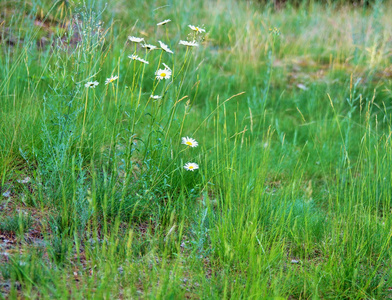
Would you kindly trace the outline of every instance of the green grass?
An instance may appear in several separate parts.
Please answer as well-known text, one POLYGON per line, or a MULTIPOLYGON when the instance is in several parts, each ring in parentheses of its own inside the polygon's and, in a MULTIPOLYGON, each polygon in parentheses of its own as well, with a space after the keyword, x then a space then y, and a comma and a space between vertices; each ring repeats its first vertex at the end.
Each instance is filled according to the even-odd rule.
POLYGON ((44 299, 62 298, 241 299, 385 299, 391 297, 391 224, 392 171, 391 128, 392 72, 391 65, 392 13, 390 1, 377 1, 372 6, 324 5, 311 1, 298 7, 288 5, 279 9, 246 1, 124 1, 75 3, 60 1, 52 6, 51 1, 16 1, 0 4, 0 297, 44 299), (126 39, 133 35, 159 47, 158 39, 167 44, 174 54, 158 50, 148 51, 126 39), (170 79, 155 80, 155 71, 165 68, 163 62, 173 70, 170 79), (200 146, 194 148, 181 144, 181 138, 186 136, 196 139, 200 146), (179 40, 194 40, 201 44, 193 49, 179 45, 179 40), (188 23, 206 28, 206 33, 197 34, 191 31, 188 23), (200 167, 193 172, 183 169, 186 162, 196 162, 200 167), (128 59, 132 53, 148 60, 149 65, 128 59), (97 88, 85 88, 87 81, 99 81, 97 88), (155 25, 166 19, 173 20, 162 28, 155 25), (109 76, 120 76, 117 80, 105 85, 109 76), (159 100, 150 98, 151 94, 162 96, 159 100))

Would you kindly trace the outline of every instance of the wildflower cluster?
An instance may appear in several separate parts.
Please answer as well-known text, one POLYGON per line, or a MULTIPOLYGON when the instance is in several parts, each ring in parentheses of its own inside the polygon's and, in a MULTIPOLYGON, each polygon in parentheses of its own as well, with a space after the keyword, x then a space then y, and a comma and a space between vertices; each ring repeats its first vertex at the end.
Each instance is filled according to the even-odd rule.
MULTIPOLYGON (((158 81, 170 79, 172 75, 172 71, 170 67, 164 63, 161 64, 165 67, 163 68, 159 68, 155 73, 155 77, 158 81)), ((130 35, 129 40, 134 43, 144 43, 140 46, 150 51, 158 49, 158 47, 154 45, 145 43, 144 38, 138 38, 130 35)), ((182 137, 182 144, 186 145, 193 148, 198 146, 198 142, 192 138, 186 137, 182 137)), ((197 47, 200 45, 196 42, 195 38, 191 41, 180 40, 179 45, 190 47, 197 47)), ((189 171, 193 171, 199 168, 199 165, 193 162, 189 162, 184 165, 185 169, 189 171)), ((175 53, 163 42, 159 40, 158 42, 161 50, 165 52, 171 54, 175 53)), ((204 33, 205 29, 192 25, 188 25, 189 28, 195 32, 195 36, 197 34, 204 33)), ((129 56, 133 60, 137 60, 146 64, 150 63, 134 54, 129 56)), ((163 26, 172 21, 168 19, 161 22, 157 23, 157 26, 163 26)), ((162 96, 151 94, 150 99, 158 100, 162 98, 162 96)))
MULTIPOLYGON (((159 47, 155 45, 147 43, 144 38, 135 36, 128 36, 128 40, 135 45, 135 53, 127 56, 132 62, 139 62, 146 65, 150 64, 148 60, 148 55, 151 51, 160 49, 164 53, 174 54, 174 51, 166 44, 162 41, 158 40, 159 47), (139 45, 146 50, 145 58, 143 58, 136 54, 136 46, 139 45)), ((187 26, 194 32, 191 35, 191 40, 180 40, 179 45, 190 47, 198 47, 199 43, 195 40, 201 41, 200 34, 205 33, 205 29, 197 26, 189 25, 187 26)), ((157 80, 157 84, 163 80, 168 80, 172 77, 173 73, 172 69, 166 64, 160 61, 157 69, 155 72, 155 79, 157 80)), ((182 144, 193 148, 198 146, 198 142, 192 138, 186 137, 182 137, 182 144)), ((193 171, 199 168, 198 164, 193 162, 189 162, 184 165, 185 170, 193 171)), ((85 84, 85 88, 94 88, 100 83, 97 81, 90 81, 85 84)), ((105 85, 111 84, 119 78, 119 76, 111 76, 105 80, 105 85)), ((163 96, 154 94, 155 87, 150 95, 149 99, 156 100, 161 100, 163 96)), ((156 24, 158 26, 164 26, 171 22, 170 18, 156 24)))
MULTIPOLYGON (((99 82, 97 81, 88 81, 85 85, 86 88, 94 88, 99 85, 99 82)), ((113 82, 119 78, 119 76, 112 76, 108 78, 107 78, 105 82, 105 86, 106 85, 113 82)))
MULTIPOLYGON (((198 146, 198 142, 195 139, 187 137, 182 137, 182 144, 186 145, 193 148, 198 146)), ((189 171, 193 171, 199 168, 198 164, 191 162, 189 162, 184 165, 184 168, 189 171)))
MULTIPOLYGON (((133 43, 140 44, 142 48, 150 51, 160 49, 170 54, 175 54, 163 41, 158 41, 160 48, 156 46, 145 42, 144 38, 132 36, 128 36, 128 40, 133 43)), ((161 63, 164 65, 164 69, 158 69, 155 73, 156 79, 159 81, 163 79, 170 79, 172 75, 172 70, 165 63, 161 63)), ((194 39, 191 41, 180 40, 179 45, 190 47, 198 47, 200 43, 197 43, 194 35, 194 39)), ((127 56, 133 61, 138 61, 144 64, 150 64, 147 60, 142 58, 135 54, 127 56)), ((189 25, 187 26, 196 34, 204 33, 205 29, 197 26, 189 25)), ((105 80, 105 85, 112 83, 120 77, 118 76, 111 76, 105 80)), ((85 84, 85 87, 90 88, 94 88, 100 83, 94 80, 94 82, 90 81, 85 84)), ((163 21, 158 23, 157 22, 157 26, 162 26, 168 24, 172 19, 167 19, 163 21)), ((151 95, 151 99, 158 99, 162 96, 157 96, 151 95)))

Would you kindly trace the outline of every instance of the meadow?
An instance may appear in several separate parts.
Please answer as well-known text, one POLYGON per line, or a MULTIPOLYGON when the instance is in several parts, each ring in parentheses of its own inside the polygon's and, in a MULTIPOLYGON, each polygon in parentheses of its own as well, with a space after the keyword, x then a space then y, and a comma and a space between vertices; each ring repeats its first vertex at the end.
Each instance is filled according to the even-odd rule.
POLYGON ((375 1, 366 7, 339 1, 304 1, 294 6, 234 0, 175 1, 171 0, 93 1, 6 0, 0 2, 0 298, 11 299, 387 299, 392 297, 392 215, 392 144, 392 1, 375 1))

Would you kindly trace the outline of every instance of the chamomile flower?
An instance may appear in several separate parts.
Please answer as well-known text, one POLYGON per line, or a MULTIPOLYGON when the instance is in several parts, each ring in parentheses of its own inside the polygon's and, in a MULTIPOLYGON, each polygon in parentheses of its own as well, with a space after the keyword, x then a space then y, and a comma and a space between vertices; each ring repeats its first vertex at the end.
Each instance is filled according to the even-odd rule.
POLYGON ((186 41, 180 40, 179 44, 182 45, 189 47, 197 47, 200 45, 195 41, 186 41))
POLYGON ((139 58, 139 56, 132 54, 134 55, 129 55, 128 58, 130 58, 132 60, 138 60, 139 58))
POLYGON ((198 33, 202 33, 205 32, 205 29, 195 26, 191 25, 188 25, 189 28, 194 31, 198 33))
POLYGON ((149 64, 149 62, 143 59, 136 55, 129 55, 128 58, 130 58, 132 60, 137 60, 143 63, 148 64, 149 64))
POLYGON ((106 79, 105 84, 106 85, 113 82, 119 78, 118 76, 113 76, 111 77, 106 79))
POLYGON ((156 46, 149 44, 143 44, 142 47, 148 49, 149 50, 153 50, 157 49, 157 46, 156 46))
POLYGON ((167 45, 160 41, 158 41, 160 45, 161 48, 166 52, 173 54, 174 52, 172 50, 171 51, 167 45))
POLYGON ((139 43, 145 40, 143 39, 145 38, 141 38, 132 36, 128 36, 128 39, 132 42, 139 43))
POLYGON ((199 165, 195 163, 191 163, 189 162, 185 164, 184 167, 187 171, 193 171, 199 168, 199 165))
POLYGON ((187 145, 191 147, 196 147, 198 146, 198 142, 195 139, 187 137, 182 137, 182 144, 187 145))
POLYGON ((167 65, 164 63, 162 63, 166 69, 170 70, 171 72, 171 68, 167 65))
POLYGON ((156 95, 151 95, 150 98, 156 100, 158 100, 162 98, 162 96, 156 95))
POLYGON ((100 83, 96 81, 92 82, 90 81, 86 83, 85 86, 87 88, 94 88, 100 83))
POLYGON ((157 23, 157 26, 160 26, 165 25, 170 22, 171 22, 171 19, 167 19, 159 23, 157 23))
POLYGON ((172 75, 172 71, 169 69, 160 69, 156 71, 155 76, 156 74, 156 79, 160 80, 163 79, 170 79, 171 75, 172 75))

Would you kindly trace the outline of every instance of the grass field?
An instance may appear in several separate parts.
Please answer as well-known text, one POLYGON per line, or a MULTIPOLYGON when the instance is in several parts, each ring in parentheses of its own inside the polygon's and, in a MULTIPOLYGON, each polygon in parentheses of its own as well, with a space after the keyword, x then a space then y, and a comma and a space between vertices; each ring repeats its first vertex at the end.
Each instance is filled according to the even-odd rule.
POLYGON ((392 297, 392 167, 392 1, 377 1, 371 6, 311 2, 297 7, 266 5, 237 0, 173 1, 120 0, 108 2, 38 1, 7 0, 0 2, 0 298, 69 299, 387 299, 392 297), (157 49, 144 48, 144 44, 153 44, 157 49), (132 36, 145 39, 140 43, 134 40, 132 36), (191 138, 189 146, 183 141, 185 137, 191 138))

